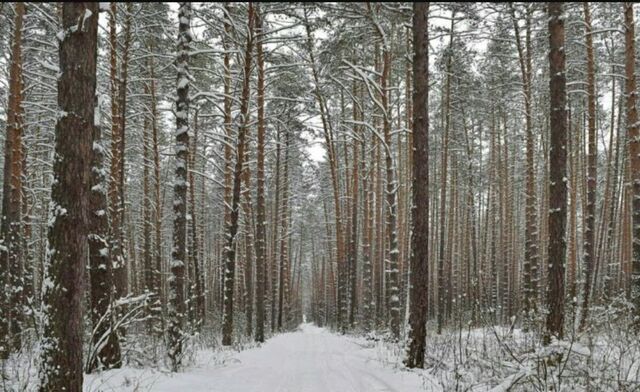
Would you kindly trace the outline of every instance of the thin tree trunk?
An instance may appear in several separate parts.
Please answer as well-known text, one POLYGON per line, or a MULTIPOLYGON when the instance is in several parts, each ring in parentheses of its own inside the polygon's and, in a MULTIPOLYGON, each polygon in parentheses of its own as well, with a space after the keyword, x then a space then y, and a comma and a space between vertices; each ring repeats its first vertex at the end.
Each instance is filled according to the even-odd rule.
MULTIPOLYGON (((447 297, 452 294, 446 288, 449 282, 445 282, 445 255, 446 207, 446 191, 448 163, 448 151, 449 135, 451 116, 451 84, 452 62, 452 53, 449 53, 447 59, 447 70, 444 94, 445 104, 444 127, 444 131, 441 163, 442 161, 440 182, 439 235, 438 272, 438 298, 437 331, 439 335, 442 331, 445 317, 447 312, 446 305, 447 297)), ((451 20, 449 49, 452 50, 455 12, 452 12, 451 20)))
MULTIPOLYGON (((108 185, 104 163, 104 153, 105 149, 102 142, 100 122, 96 121, 93 128, 93 145, 91 163, 91 191, 89 201, 88 223, 89 227, 88 243, 89 247, 89 258, 91 309, 91 318, 93 327, 92 342, 93 346, 90 354, 89 371, 104 368, 117 368, 121 366, 121 352, 118 335, 113 327, 115 318, 111 308, 114 302, 113 293, 113 280, 108 238, 109 238, 109 227, 106 189, 108 185)), ((95 110, 100 112, 100 102, 99 97, 95 110)), ((99 112, 95 117, 100 119, 99 112)))
MULTIPOLYGON (((111 213, 112 223, 111 227, 113 271, 117 298, 127 296, 128 286, 127 267, 125 253, 125 231, 124 227, 125 221, 124 180, 126 106, 128 71, 128 62, 131 40, 132 8, 131 3, 127 4, 124 32, 124 45, 122 55, 122 63, 118 83, 116 99, 117 103, 117 116, 111 120, 119 124, 113 127, 118 130, 112 137, 112 182, 110 187, 111 199, 111 213)), ((112 10, 115 19, 115 5, 112 5, 112 10)), ((115 46, 112 50, 116 50, 115 46)))
POLYGON ((190 299, 193 307, 195 319, 193 320, 196 330, 200 330, 205 318, 204 289, 200 256, 198 250, 198 234, 196 206, 196 189, 195 175, 196 165, 198 154, 199 133, 198 124, 198 112, 196 109, 194 117, 194 136, 189 153, 189 171, 188 175, 189 181, 189 190, 190 222, 189 235, 190 237, 188 253, 193 276, 192 285, 193 294, 194 298, 190 299))
POLYGON ((162 244, 162 213, 161 186, 160 163, 157 116, 157 102, 156 93, 155 70, 153 58, 149 59, 151 80, 150 84, 151 104, 151 122, 154 176, 154 225, 155 239, 153 269, 151 290, 157 298, 153 305, 152 314, 156 318, 161 318, 160 328, 156 328, 156 333, 163 334, 165 330, 165 320, 163 316, 163 307, 166 302, 166 298, 162 294, 163 289, 162 278, 163 263, 162 244))
POLYGON ((169 326, 168 355, 171 361, 171 370, 175 372, 179 369, 183 356, 183 343, 185 335, 184 326, 184 320, 186 316, 185 291, 185 265, 187 261, 187 170, 189 155, 189 123, 188 119, 190 102, 189 97, 189 65, 191 45, 191 2, 182 2, 179 9, 179 25, 177 55, 177 79, 176 124, 175 143, 176 159, 173 208, 174 220, 172 258, 170 266, 171 274, 169 280, 169 303, 168 312, 169 326))
POLYGON ((590 299, 595 260, 595 225, 597 178, 597 149, 596 116, 595 75, 595 68, 593 42, 590 11, 588 2, 583 3, 585 26, 587 65, 588 121, 588 161, 587 186, 586 225, 584 233, 584 257, 585 277, 583 287, 583 295, 582 312, 579 327, 580 332, 585 329, 588 316, 590 299))
POLYGON ((364 193, 363 234, 363 242, 362 246, 363 260, 363 297, 362 295, 363 309, 362 320, 365 331, 371 330, 371 323, 374 316, 373 312, 375 304, 373 300, 373 274, 372 261, 373 225, 373 162, 371 161, 366 165, 367 160, 365 156, 367 143, 363 137, 362 145, 363 157, 362 162, 363 182, 362 186, 364 193), (367 171, 365 174, 365 167, 367 171))
POLYGON ((414 77, 413 108, 413 143, 412 147, 414 154, 412 172, 413 194, 411 208, 413 215, 413 222, 411 258, 410 311, 409 322, 410 328, 409 343, 405 365, 410 368, 424 368, 426 337, 426 325, 428 305, 429 251, 429 146, 428 84, 429 80, 428 67, 429 52, 428 19, 429 3, 413 3, 413 42, 414 50, 413 71, 414 77))
MULTIPOLYGON (((357 257, 358 245, 357 247, 358 233, 359 181, 359 173, 358 168, 360 164, 359 151, 359 140, 356 139, 361 136, 361 127, 355 124, 354 129, 353 152, 353 160, 351 194, 352 198, 351 207, 351 227, 349 249, 349 266, 350 288, 350 301, 349 324, 351 328, 355 328, 356 318, 356 314, 358 309, 357 290, 357 257)), ((361 121, 363 116, 357 103, 354 99, 353 106, 353 115, 354 121, 361 121)), ((353 89, 354 97, 358 95, 355 85, 353 89)))
POLYGON ((277 330, 278 276, 279 272, 277 258, 276 258, 279 241, 280 223, 280 200, 281 176, 280 172, 281 160, 281 144, 280 129, 278 125, 276 127, 276 147, 275 178, 275 200, 273 218, 271 252, 271 331, 273 334, 277 330))
POLYGON ((537 279, 536 281, 538 252, 537 229, 537 219, 535 185, 534 159, 535 151, 532 124, 532 95, 531 34, 530 30, 531 10, 527 8, 525 40, 524 48, 521 42, 520 31, 513 6, 511 7, 513 22, 521 72, 525 105, 526 135, 526 179, 525 202, 525 251, 523 267, 524 299, 524 306, 523 310, 527 318, 531 319, 536 309, 537 279))
POLYGON ((625 2, 624 6, 625 10, 625 70, 626 78, 625 85, 627 133, 629 142, 629 162, 632 199, 632 258, 631 281, 631 299, 636 308, 635 327, 640 330, 640 125, 637 112, 636 101, 637 96, 635 70, 635 30, 633 2, 625 2))
POLYGON ((258 78, 257 93, 258 118, 257 135, 257 212, 256 233, 256 329, 255 340, 258 342, 264 342, 265 305, 266 293, 266 234, 265 179, 264 167, 265 159, 265 126, 264 103, 265 85, 264 58, 262 42, 264 39, 263 16, 259 9, 256 13, 256 27, 258 38, 256 42, 258 78))
POLYGON ((386 288, 390 315, 389 326, 394 337, 399 339, 400 331, 400 311, 398 253, 397 228, 397 183, 394 177, 394 172, 392 155, 391 150, 391 115, 389 105, 389 100, 388 83, 391 69, 391 48, 385 42, 383 53, 383 69, 381 81, 383 117, 383 131, 385 155, 386 181, 386 227, 389 249, 389 255, 386 288))
POLYGON ((222 345, 231 345, 233 340, 233 305, 235 281, 235 274, 236 236, 238 229, 241 180, 244 163, 249 117, 250 77, 253 48, 254 9, 252 3, 249 3, 247 43, 245 48, 242 92, 240 108, 240 122, 236 152, 236 161, 233 176, 233 187, 230 220, 226 226, 225 235, 224 261, 225 265, 224 278, 224 294, 223 301, 224 305, 222 345))
POLYGON ((288 210, 289 198, 289 153, 290 141, 289 130, 285 128, 285 147, 283 175, 282 194, 281 220, 280 243, 279 283, 278 286, 278 307, 277 330, 281 332, 287 320, 289 309, 288 297, 289 287, 289 249, 288 245, 289 239, 289 214, 288 210))
MULTIPOLYGON (((244 199, 242 203, 242 207, 244 215, 245 239, 245 258, 244 269, 245 291, 244 290, 245 298, 246 330, 246 335, 251 337, 253 333, 253 315, 254 293, 253 275, 254 265, 254 255, 255 237, 254 233, 255 223, 251 193, 252 188, 251 183, 251 169, 246 163, 242 175, 242 180, 245 188, 243 192, 244 199)), ((245 148, 245 163, 250 161, 249 147, 245 148)))

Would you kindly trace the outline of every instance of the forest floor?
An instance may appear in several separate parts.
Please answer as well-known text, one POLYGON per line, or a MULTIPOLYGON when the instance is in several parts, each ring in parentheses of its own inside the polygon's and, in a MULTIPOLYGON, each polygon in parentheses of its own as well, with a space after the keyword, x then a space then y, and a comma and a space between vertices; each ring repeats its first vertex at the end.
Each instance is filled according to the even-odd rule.
POLYGON ((85 380, 84 392, 130 391, 229 392, 408 392, 424 390, 424 374, 403 370, 391 361, 386 361, 380 351, 357 338, 338 335, 309 324, 302 324, 297 331, 275 336, 262 345, 245 351, 230 353, 222 362, 218 352, 200 353, 193 364, 179 374, 128 368, 108 371, 95 375, 88 375, 85 380))

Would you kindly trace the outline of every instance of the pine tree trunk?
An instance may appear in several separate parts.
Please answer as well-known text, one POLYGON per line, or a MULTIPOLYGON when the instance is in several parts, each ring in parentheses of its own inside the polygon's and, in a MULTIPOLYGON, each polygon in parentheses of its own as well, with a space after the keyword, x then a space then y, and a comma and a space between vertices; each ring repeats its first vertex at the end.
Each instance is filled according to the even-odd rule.
POLYGON ((0 359, 6 359, 11 351, 19 351, 21 346, 22 321, 24 312, 23 305, 24 299, 21 248, 22 209, 23 144, 22 140, 24 123, 23 94, 24 84, 22 72, 22 33, 25 10, 25 3, 15 3, 14 33, 9 74, 9 92, 7 114, 4 159, 4 168, 2 198, 2 213, 0 220, 0 359))
POLYGON ((196 204, 196 189, 195 174, 198 151, 199 136, 198 119, 198 111, 196 110, 194 117, 194 136, 190 150, 188 179, 189 177, 189 204, 190 208, 189 219, 189 249, 188 253, 193 277, 192 282, 192 290, 194 298, 190 299, 193 307, 195 319, 192 320, 196 330, 199 331, 205 320, 204 286, 203 279, 203 274, 200 257, 198 250, 198 234, 196 204))
POLYGON ((522 78, 525 103, 526 137, 526 178, 525 201, 525 248, 523 268, 524 303, 523 311, 528 320, 532 317, 532 313, 536 311, 537 280, 536 282, 538 252, 537 229, 537 219, 535 185, 534 158, 534 137, 532 127, 532 98, 531 31, 530 27, 531 9, 527 8, 526 22, 525 43, 523 48, 521 41, 519 26, 515 13, 515 9, 511 6, 512 16, 522 78))
MULTIPOLYGON (((355 139, 352 141, 353 147, 353 158, 351 194, 351 227, 349 242, 349 266, 350 288, 350 301, 349 324, 350 328, 355 328, 356 324, 356 314, 358 309, 357 290, 357 264, 358 238, 359 186, 359 173, 358 168, 360 164, 359 151, 359 140, 355 139)), ((362 121, 363 116, 357 103, 354 99, 353 104, 353 115, 354 121, 362 121)), ((354 130, 356 137, 361 134, 361 126, 355 125, 354 130)), ((357 90, 354 84, 353 93, 357 97, 357 90)))
POLYGON ((364 194, 363 233, 363 242, 362 246, 363 260, 363 293, 362 297, 363 309, 362 319, 364 331, 369 331, 371 328, 375 305, 373 295, 373 267, 372 269, 373 232, 373 162, 364 157, 367 147, 366 139, 363 138, 362 145, 363 156, 362 163, 363 182, 362 186, 364 194), (364 163, 368 161, 368 164, 364 163))
POLYGON ((98 3, 63 3, 63 38, 59 45, 60 75, 58 79, 58 108, 67 115, 59 117, 56 126, 55 158, 53 168, 55 180, 52 187, 48 240, 47 262, 43 296, 45 313, 41 356, 39 392, 56 391, 81 392, 83 382, 82 351, 82 304, 85 278, 84 274, 87 245, 92 147, 94 128, 94 104, 96 85, 98 3))
POLYGON ((548 25, 550 50, 549 54, 550 72, 550 105, 549 194, 548 251, 548 279, 547 300, 548 312, 544 340, 544 344, 550 344, 552 336, 562 340, 564 329, 564 278, 566 258, 566 242, 567 184, 567 150, 566 83, 565 67, 563 3, 548 3, 549 21, 548 25))
POLYGON ((232 107, 231 84, 232 84, 230 58, 231 58, 231 50, 229 42, 233 38, 230 36, 232 27, 229 19, 231 10, 228 1, 224 5, 225 14, 224 25, 225 32, 222 43, 224 50, 223 62, 224 66, 224 100, 223 104, 224 116, 224 125, 226 140, 224 147, 225 168, 224 173, 224 224, 227 225, 229 223, 231 212, 230 208, 232 195, 232 139, 232 107))
POLYGON ((275 193, 273 209, 271 235, 271 277, 271 331, 273 334, 277 330, 278 276, 279 272, 278 268, 277 251, 279 242, 280 222, 280 205, 281 175, 280 171, 281 163, 281 144, 280 127, 276 124, 276 149, 275 172, 275 188, 274 193, 275 193))
POLYGON ((263 17, 262 12, 256 12, 256 27, 258 38, 256 43, 257 55, 258 82, 257 89, 258 122, 257 131, 257 211, 256 234, 256 328, 255 341, 264 343, 266 287, 266 275, 267 271, 266 264, 266 222, 265 189, 265 170, 264 166, 265 160, 265 126, 264 103, 265 86, 264 73, 264 58, 262 42, 264 40, 263 17))
POLYGON ((189 97, 189 53, 191 49, 191 35, 190 30, 192 11, 190 2, 182 2, 179 9, 179 27, 177 47, 177 86, 175 146, 176 158, 173 209, 174 216, 173 225, 173 243, 170 268, 169 286, 168 327, 168 353, 171 363, 171 370, 177 372, 183 359, 184 321, 186 315, 185 292, 185 265, 187 261, 187 170, 189 155, 189 123, 188 118, 190 102, 189 97))
POLYGON ((388 267, 387 274, 387 292, 386 294, 390 313, 389 326, 394 337, 399 339, 400 331, 400 309, 398 255, 397 226, 397 183, 394 177, 394 172, 391 148, 391 116, 387 86, 391 69, 391 56, 390 49, 385 45, 383 52, 383 70, 381 82, 382 95, 381 99, 384 112, 383 117, 383 128, 385 155, 386 183, 386 227, 389 249, 388 267))
MULTIPOLYGON (((439 229, 438 276, 438 301, 437 324, 437 331, 439 335, 442 331, 447 311, 447 300, 450 293, 445 287, 449 284, 445 280, 445 259, 446 203, 446 191, 448 163, 448 152, 449 134, 451 118, 451 84, 452 60, 452 53, 449 53, 447 59, 447 70, 444 94, 445 104, 444 134, 442 144, 442 148, 440 188, 439 229)), ((452 11, 449 49, 452 50, 453 40, 453 33, 455 13, 452 11)))
MULTIPOLYGON (((145 116, 143 128, 143 198, 142 202, 143 206, 143 268, 144 272, 143 291, 148 294, 152 293, 153 279, 152 235, 152 229, 151 210, 150 167, 151 159, 150 155, 151 139, 151 122, 149 117, 145 116)), ((145 97, 150 93, 149 85, 145 83, 144 88, 145 97)), ((151 330, 152 324, 148 322, 149 330, 151 330)))
POLYGON ((625 2, 624 6, 625 10, 625 71, 626 77, 625 86, 627 131, 629 143, 629 164, 631 176, 632 210, 632 236, 633 240, 632 253, 631 286, 631 298, 635 308, 635 323, 636 329, 640 330, 640 125, 637 112, 636 103, 637 92, 636 87, 635 64, 635 28, 633 2, 625 2))
POLYGON ((428 23, 429 3, 413 3, 413 42, 414 50, 413 71, 414 77, 413 108, 413 143, 412 148, 414 152, 412 176, 413 190, 411 209, 413 216, 413 223, 410 274, 411 279, 410 290, 409 343, 405 365, 410 368, 424 368, 426 337, 426 325, 428 305, 429 257, 429 142, 428 88, 429 76, 428 70, 429 48, 428 23))
POLYGON ((222 345, 231 345, 233 340, 233 306, 235 282, 235 274, 236 236, 238 229, 241 180, 244 163, 249 117, 250 77, 253 46, 254 8, 250 2, 248 17, 248 32, 244 58, 244 64, 241 102, 240 107, 240 123, 236 151, 236 161, 233 176, 233 187, 231 205, 231 214, 230 219, 225 229, 225 237, 224 260, 225 265, 224 278, 224 294, 223 301, 224 305, 222 345))
MULTIPOLYGON (((586 31, 585 31, 587 51, 587 73, 588 127, 588 161, 587 186, 586 225, 584 233, 584 260, 585 274, 583 288, 583 296, 582 311, 579 330, 584 330, 588 318, 589 304, 590 299, 595 260, 595 224, 596 202, 597 174, 597 155, 596 112, 595 79, 595 68, 593 42, 590 11, 588 2, 583 3, 586 31)), ((612 111, 614 107, 612 104, 612 111)))
MULTIPOLYGON (((114 304, 113 291, 113 274, 108 240, 109 236, 109 229, 107 195, 108 184, 104 162, 105 149, 102 141, 101 126, 98 121, 93 128, 93 145, 91 159, 91 192, 89 198, 89 209, 88 216, 89 234, 88 238, 89 252, 90 290, 91 304, 91 318, 93 327, 92 342, 92 350, 90 354, 89 371, 104 368, 117 368, 121 366, 121 352, 118 334, 113 328, 115 316, 110 308, 114 304)), ((100 111, 100 98, 94 110, 100 111)), ((97 114, 96 119, 101 115, 97 114)))
MULTIPOLYGON (((254 278, 253 274, 254 268, 255 235, 254 231, 255 225, 255 219, 251 194, 252 187, 251 184, 251 171, 249 166, 245 164, 242 175, 242 181, 244 185, 242 207, 244 216, 245 258, 244 274, 245 288, 244 294, 245 300, 246 330, 246 335, 250 337, 253 335, 254 290, 254 278)), ((245 147, 245 163, 250 162, 249 146, 245 147)))
POLYGON ((289 153, 290 141, 289 130, 285 129, 285 147, 283 174, 281 213, 281 226, 279 238, 280 255, 279 268, 278 297, 278 307, 277 330, 282 332, 287 320, 289 309, 288 297, 289 285, 289 249, 288 245, 289 239, 289 214, 288 210, 289 198, 289 153))
MULTIPOLYGON (((114 265, 113 271, 117 298, 127 296, 128 288, 128 279, 125 250, 125 232, 124 167, 126 112, 126 106, 129 50, 131 42, 131 28, 132 10, 130 2, 127 6, 124 30, 124 43, 121 68, 119 78, 113 75, 117 80, 117 88, 111 91, 117 94, 112 97, 117 103, 117 115, 111 120, 118 123, 112 127, 112 154, 110 196, 110 215, 112 219, 111 231, 112 243, 112 261, 114 265)), ((113 44, 117 45, 115 38, 115 14, 116 6, 112 3, 114 37, 113 44)), ((111 49, 116 53, 116 46, 111 49)), ((117 55, 113 52, 112 56, 117 55)))
POLYGON ((163 316, 163 308, 167 298, 163 295, 162 272, 163 268, 162 239, 162 208, 161 191, 160 160, 159 149, 157 116, 157 105, 155 75, 155 70, 153 58, 149 59, 150 65, 151 87, 150 85, 151 103, 151 120, 154 178, 154 237, 154 257, 151 290, 157 298, 153 305, 152 312, 155 318, 160 318, 160 327, 155 329, 157 333, 163 334, 165 330, 165 319, 163 316))
POLYGON ((568 229, 568 255, 567 278, 568 295, 571 300, 576 296, 577 287, 576 287, 578 234, 578 229, 577 225, 578 219, 578 191, 579 187, 578 172, 578 156, 580 144, 576 136, 580 133, 578 126, 574 126, 574 122, 570 111, 568 115, 568 131, 570 136, 568 139, 568 157, 569 161, 568 165, 570 173, 570 184, 569 195, 570 205, 568 229))

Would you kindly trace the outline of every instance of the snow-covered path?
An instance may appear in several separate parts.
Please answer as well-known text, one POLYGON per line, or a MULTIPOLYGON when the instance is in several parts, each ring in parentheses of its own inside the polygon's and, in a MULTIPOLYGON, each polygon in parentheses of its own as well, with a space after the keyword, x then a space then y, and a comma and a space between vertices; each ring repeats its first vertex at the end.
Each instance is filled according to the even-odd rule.
MULTIPOLYGON (((235 354, 229 364, 222 367, 217 366, 192 368, 176 375, 155 374, 158 378, 152 381, 152 385, 141 385, 139 390, 193 392, 374 392, 410 392, 423 390, 421 379, 416 373, 387 368, 375 359, 375 350, 361 347, 349 338, 333 334, 323 329, 304 323, 299 331, 276 336, 260 347, 235 354)), ((128 388, 114 385, 115 377, 109 384, 118 391, 135 390, 132 385, 128 388)), ((92 389, 85 384, 85 390, 98 391, 107 391, 112 389, 96 386, 92 389)), ((99 384, 97 379, 90 384, 99 384)))

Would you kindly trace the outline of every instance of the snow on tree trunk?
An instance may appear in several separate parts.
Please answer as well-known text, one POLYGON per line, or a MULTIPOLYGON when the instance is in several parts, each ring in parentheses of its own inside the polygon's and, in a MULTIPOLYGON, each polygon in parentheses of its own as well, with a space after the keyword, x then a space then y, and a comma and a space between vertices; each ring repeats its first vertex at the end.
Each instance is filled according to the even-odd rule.
POLYGON ((400 306, 397 228, 397 183, 394 177, 394 168, 391 147, 391 112, 389 102, 388 86, 391 69, 391 49, 385 41, 382 55, 383 61, 383 69, 381 81, 381 97, 383 113, 383 130, 385 157, 386 181, 386 232, 388 244, 388 258, 385 262, 386 290, 386 298, 390 315, 389 326, 392 334, 397 339, 400 334, 400 306))
POLYGON ((537 235, 537 221, 534 162, 534 137, 532 127, 532 73, 531 56, 530 8, 527 9, 525 40, 525 45, 521 43, 520 29, 513 5, 511 5, 511 12, 514 28, 524 94, 526 138, 526 178, 525 201, 525 231, 523 273, 522 279, 524 288, 523 305, 523 312, 529 320, 536 309, 537 283, 538 246, 537 235))
MULTIPOLYGON (((354 139, 352 143, 353 145, 353 158, 351 194, 352 201, 351 206, 351 226, 349 242, 349 272, 350 298, 349 325, 352 329, 356 327, 356 314, 358 310, 358 299, 357 295, 358 291, 358 270, 357 266, 358 260, 358 227, 359 201, 359 173, 358 169, 360 164, 359 151, 360 140, 354 139)), ((355 122, 362 121, 363 113, 354 98, 353 107, 353 119, 355 122)), ((361 137, 362 133, 362 127, 356 124, 353 129, 355 137, 361 137)), ((355 98, 358 94, 358 90, 354 81, 353 93, 355 98)))
POLYGON ((91 317, 93 328, 92 342, 93 346, 90 355, 88 367, 89 371, 101 368, 112 368, 121 366, 121 355, 119 341, 117 333, 113 328, 115 315, 109 311, 114 301, 112 292, 113 284, 112 269, 108 239, 109 229, 107 199, 107 178, 103 160, 105 151, 102 141, 100 119, 100 109, 101 97, 97 97, 96 113, 93 134, 93 139, 91 167, 91 190, 89 202, 89 234, 88 238, 89 250, 89 264, 91 293, 91 317))
POLYGON ((424 367, 426 336, 426 325, 428 305, 428 288, 429 272, 428 255, 429 227, 429 169, 428 158, 429 154, 428 143, 429 126, 428 103, 428 49, 429 45, 428 28, 428 21, 429 3, 413 3, 413 40, 414 52, 413 65, 414 81, 413 104, 413 145, 414 155, 412 177, 413 186, 412 209, 413 217, 412 246, 410 260, 411 279, 410 286, 409 344, 405 363, 408 368, 424 367))
POLYGON ((190 102, 189 91, 191 76, 189 72, 189 63, 192 37, 190 32, 192 12, 191 3, 184 2, 180 4, 178 16, 179 20, 179 27, 177 47, 177 89, 175 146, 176 160, 175 167, 173 208, 174 216, 173 224, 174 228, 173 237, 172 259, 170 265, 171 275, 169 279, 168 312, 168 332, 169 336, 168 345, 168 354, 171 361, 171 371, 178 371, 183 357, 183 345, 185 336, 184 321, 186 315, 185 292, 185 264, 187 260, 186 238, 187 224, 187 169, 189 153, 189 123, 188 119, 190 102))
POLYGON ((288 299, 289 285, 289 251, 288 247, 289 237, 289 215, 288 211, 289 199, 289 153, 290 141, 289 130, 285 128, 285 146, 282 192, 282 206, 280 210, 281 214, 280 220, 281 224, 279 239, 280 237, 280 246, 279 279, 278 290, 278 307, 277 330, 282 332, 287 320, 289 307, 288 299))
POLYGON ((54 178, 50 208, 47 257, 43 293, 44 311, 43 338, 41 343, 40 392, 57 391, 81 392, 83 380, 82 357, 82 329, 83 316, 82 305, 85 277, 84 273, 87 250, 88 221, 89 207, 94 121, 94 105, 96 82, 98 3, 62 3, 62 40, 59 45, 60 73, 58 80, 58 105, 60 113, 56 126, 55 156, 53 170, 54 178))
MULTIPOLYGON (((585 229, 584 230, 584 267, 583 298, 579 328, 581 330, 585 329, 588 316, 595 260, 595 224, 597 180, 597 152, 596 113, 595 70, 593 40, 590 10, 588 2, 583 3, 584 12, 587 64, 588 136, 587 200, 585 229)), ((573 200, 571 204, 576 204, 573 200)))
POLYGON ((196 204, 196 185, 194 172, 196 171, 196 159, 198 155, 199 132, 198 121, 198 110, 196 110, 194 117, 194 137, 191 144, 189 160, 189 171, 188 175, 189 181, 189 205, 190 209, 189 218, 189 250, 190 270, 192 273, 192 298, 189 299, 192 310, 192 319, 195 329, 199 331, 204 322, 205 314, 205 309, 203 289, 203 273, 198 250, 198 234, 196 204))
POLYGON ((233 341, 233 307, 235 280, 236 235, 238 230, 240 194, 243 168, 245 156, 246 141, 248 130, 251 67, 253 48, 254 9, 252 3, 249 3, 248 20, 248 28, 244 59, 243 79, 238 136, 236 148, 236 161, 233 173, 233 183, 231 205, 231 214, 225 228, 224 267, 224 293, 223 302, 224 306, 223 323, 223 345, 231 345, 233 341))
POLYGON ((266 264, 266 229, 265 184, 265 129, 264 106, 265 83, 264 78, 264 58, 262 41, 264 40, 263 15, 259 9, 256 13, 256 29, 258 36, 256 44, 257 66, 258 71, 257 98, 257 114, 258 118, 257 135, 257 209, 256 236, 256 322, 255 341, 264 343, 266 287, 266 275, 267 271, 266 264))
POLYGON ((633 241, 632 252, 631 298, 635 308, 635 328, 640 331, 640 125, 637 112, 636 103, 637 98, 635 68, 635 30, 633 2, 626 2, 624 6, 625 12, 625 70, 626 78, 625 85, 626 107, 626 120, 629 144, 629 167, 631 172, 632 216, 632 237, 633 241))
POLYGON ((552 337, 562 340, 564 333, 564 277, 566 257, 567 173, 567 136, 565 51, 563 3, 548 3, 549 20, 548 24, 550 49, 549 53, 550 75, 550 137, 549 160, 550 169, 549 180, 548 260, 547 316, 544 343, 549 345, 552 337))
POLYGON ((448 311, 447 302, 451 294, 449 289, 450 283, 445 277, 446 270, 445 250, 446 244, 445 240, 446 224, 446 205, 447 195, 446 191, 448 167, 449 145, 449 136, 451 125, 451 86, 452 64, 455 12, 452 11, 451 19, 450 32, 449 52, 447 56, 446 75, 445 87, 443 92, 444 96, 445 114, 443 144, 441 156, 441 171, 439 221, 439 225, 438 268, 438 297, 437 330, 439 335, 442 331, 448 311))

